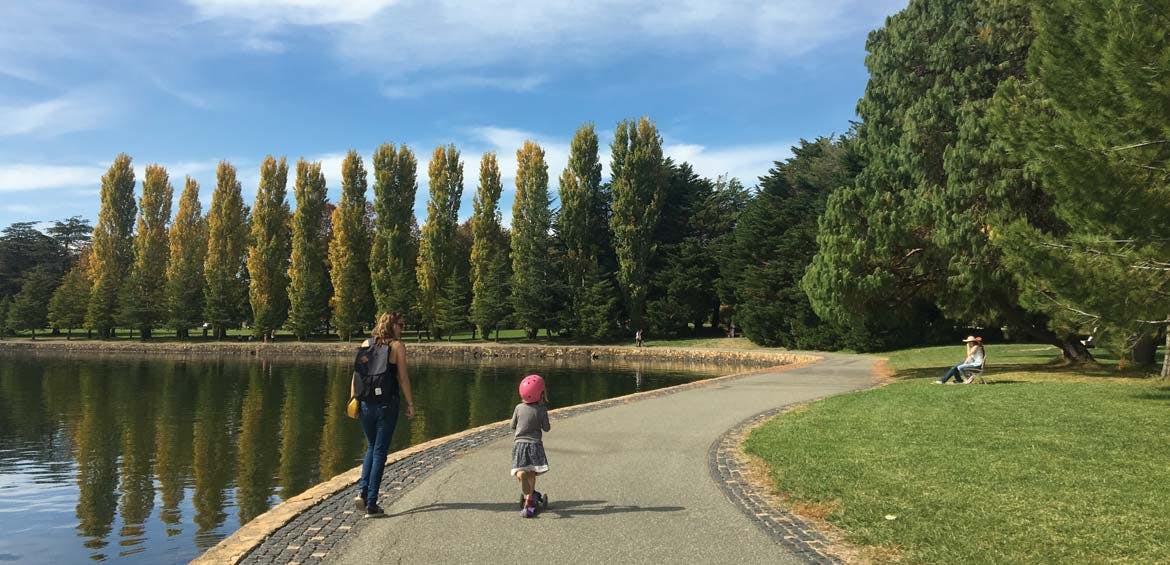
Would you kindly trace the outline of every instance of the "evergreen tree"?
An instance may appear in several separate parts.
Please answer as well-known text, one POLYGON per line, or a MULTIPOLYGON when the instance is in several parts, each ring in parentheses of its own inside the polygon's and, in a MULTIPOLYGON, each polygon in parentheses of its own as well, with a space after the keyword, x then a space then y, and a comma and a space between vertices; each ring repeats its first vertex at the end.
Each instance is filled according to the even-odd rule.
POLYGON ((816 250, 817 218, 821 215, 830 192, 853 181, 860 168, 849 139, 820 137, 814 141, 803 140, 792 149, 793 156, 785 161, 776 163, 767 176, 761 177, 758 193, 745 210, 735 229, 734 253, 742 270, 736 285, 736 320, 746 336, 754 342, 765 345, 807 349, 854 348, 864 347, 863 343, 846 342, 836 326, 821 321, 813 311, 809 300, 800 285, 801 279, 816 250))
POLYGON ((52 327, 67 330, 67 339, 71 338, 71 329, 83 326, 85 319, 86 308, 92 289, 92 285, 89 275, 90 271, 88 251, 81 251, 77 263, 66 273, 60 285, 53 294, 49 302, 48 321, 52 327))
POLYGON ((73 216, 65 220, 54 222, 54 226, 47 228, 46 233, 56 240, 69 259, 70 266, 79 258, 82 252, 89 250, 91 246, 93 227, 88 220, 80 216, 73 216))
POLYGON ((329 274, 326 268, 327 254, 327 243, 331 240, 327 215, 327 185, 319 162, 309 163, 302 159, 297 164, 295 187, 296 210, 292 218, 292 242, 288 278, 289 315, 288 324, 298 339, 303 340, 313 333, 323 319, 327 319, 330 299, 330 285, 329 274))
POLYGON ((405 144, 397 148, 392 144, 387 143, 378 148, 374 155, 374 205, 376 216, 370 267, 373 291, 378 311, 408 313, 416 300, 418 282, 416 278, 417 248, 413 243, 411 231, 414 224, 414 203, 417 191, 417 161, 413 152, 405 144))
POLYGON ((236 168, 225 161, 219 163, 217 170, 217 186, 213 193, 207 221, 208 227, 208 245, 204 267, 205 280, 204 311, 206 320, 211 323, 216 339, 224 339, 229 328, 236 327, 246 318, 245 308, 248 287, 246 264, 248 232, 248 211, 242 199, 241 186, 236 177, 236 168))
POLYGON ((1170 140, 1170 108, 1167 104, 1166 73, 1170 59, 1170 39, 1165 35, 1169 1, 1125 2, 1116 0, 1062 1, 1035 4, 1033 22, 1037 35, 1027 61, 1028 77, 1003 82, 990 112, 994 129, 1008 145, 1006 152, 1023 157, 1026 171, 1052 203, 1053 217, 1022 215, 986 225, 986 236, 1004 249, 1028 306, 1049 316, 1055 329, 1073 328, 1069 341, 1097 327, 1096 337, 1120 351, 1135 350, 1135 360, 1153 363, 1153 338, 1170 319, 1166 272, 1170 253, 1163 231, 1170 220, 1170 140))
POLYGON ((548 174, 544 151, 537 143, 526 141, 517 152, 516 190, 512 213, 512 304, 514 322, 525 330, 529 338, 535 337, 539 328, 546 327, 549 320, 548 284, 550 272, 550 250, 549 231, 551 226, 550 201, 548 190, 548 174))
POLYGON ((283 156, 279 161, 268 155, 261 164, 259 186, 253 211, 247 265, 250 282, 249 295, 253 318, 253 332, 256 337, 270 337, 274 331, 282 325, 288 316, 289 303, 288 288, 288 273, 290 258, 290 213, 287 201, 287 164, 283 156))
POLYGON ((17 222, 10 225, 0 233, 0 296, 13 296, 19 292, 26 274, 39 266, 45 265, 55 272, 60 273, 68 266, 67 253, 59 241, 46 235, 35 228, 36 222, 17 222))
MULTIPOLYGON (((602 170, 598 148, 598 139, 592 123, 581 126, 576 132, 571 143, 569 161, 560 178, 559 197, 561 206, 556 221, 556 234, 564 250, 564 270, 569 298, 564 308, 563 325, 582 335, 594 334, 599 330, 614 327, 613 318, 607 319, 603 326, 597 327, 584 320, 583 309, 588 308, 595 312, 599 303, 589 301, 599 297, 592 296, 603 268, 600 262, 604 256, 612 254, 608 209, 608 194, 601 182, 602 170)), ((601 304, 610 304, 608 297, 601 304)))
POLYGON ((630 325, 632 329, 644 328, 643 319, 649 282, 649 265, 655 249, 653 238, 663 204, 666 182, 660 137, 654 124, 644 116, 637 122, 623 121, 618 124, 613 142, 611 167, 613 203, 610 224, 613 232, 614 246, 618 261, 618 278, 629 307, 630 325))
POLYGON ((177 338, 184 339, 189 337, 189 328, 200 325, 203 319, 204 290, 205 282, 203 270, 208 248, 208 235, 207 220, 203 217, 199 197, 200 187, 194 179, 187 177, 179 202, 179 206, 169 231, 169 260, 166 271, 166 293, 170 323, 175 327, 177 338))
POLYGON ((42 265, 27 273, 23 281, 21 290, 14 299, 8 311, 8 326, 14 330, 28 330, 32 332, 32 339, 36 340, 36 330, 47 326, 48 304, 57 284, 57 278, 50 267, 42 265))
POLYGON ((366 172, 360 156, 356 151, 350 151, 342 163, 342 194, 332 219, 333 237, 329 244, 330 274, 334 291, 332 302, 333 323, 342 340, 348 341, 354 333, 358 333, 367 321, 365 314, 370 310, 371 297, 369 260, 370 254, 370 238, 366 224, 367 188, 366 172))
POLYGON ((9 321, 9 313, 11 309, 12 300, 11 297, 5 296, 0 298, 0 340, 13 333, 9 321))
POLYGON ((701 221, 705 216, 701 213, 714 193, 714 183, 697 175, 687 162, 677 166, 668 158, 664 165, 667 172, 667 188, 664 195, 659 221, 653 235, 656 251, 650 259, 650 286, 647 292, 647 326, 654 335, 675 336, 689 332, 690 323, 698 330, 711 312, 711 304, 716 299, 714 285, 718 272, 718 262, 709 259, 707 245, 710 237, 701 221))
POLYGON ((104 338, 112 337, 120 289, 129 272, 133 259, 132 233, 136 210, 134 196, 135 179, 130 156, 121 153, 102 177, 101 200, 98 222, 93 235, 93 252, 90 277, 93 282, 92 292, 87 308, 86 324, 104 338))
POLYGON ((473 215, 471 219, 472 237, 473 241, 470 258, 471 267, 470 276, 472 287, 471 319, 485 339, 508 313, 508 254, 502 233, 499 201, 502 191, 502 182, 495 153, 485 153, 481 159, 479 187, 473 201, 473 215))
POLYGON ((436 324, 439 317, 440 301, 445 298, 444 286, 454 271, 454 242, 459 206, 463 188, 463 169, 459 153, 453 144, 447 147, 437 147, 429 164, 430 196, 427 207, 428 213, 427 220, 421 231, 421 238, 418 256, 417 276, 419 288, 419 307, 422 321, 437 339, 442 336, 436 324))
POLYGON ((136 235, 134 239, 134 260, 128 279, 122 289, 121 296, 122 318, 128 326, 138 329, 143 340, 150 339, 152 329, 165 320, 167 315, 166 290, 166 272, 169 254, 167 234, 174 191, 165 168, 158 165, 147 165, 142 186, 142 196, 139 203, 136 235))

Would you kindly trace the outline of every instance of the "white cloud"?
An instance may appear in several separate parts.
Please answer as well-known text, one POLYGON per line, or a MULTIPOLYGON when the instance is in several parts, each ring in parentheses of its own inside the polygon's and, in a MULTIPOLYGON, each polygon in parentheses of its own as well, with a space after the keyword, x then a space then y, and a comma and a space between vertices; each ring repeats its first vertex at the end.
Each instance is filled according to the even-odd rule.
POLYGON ((106 172, 104 168, 96 166, 68 166, 29 164, 0 164, 0 193, 7 193, 100 185, 101 176, 106 172))
POLYGON ((30 134, 46 136, 52 136, 70 132, 94 129, 100 126, 116 112, 117 102, 104 88, 88 87, 69 92, 59 97, 23 105, 0 105, 0 136, 26 135, 30 134))
POLYGON ((214 18, 224 17, 250 19, 265 22, 277 21, 298 25, 316 25, 359 22, 367 20, 387 7, 396 4, 398 0, 188 0, 203 17, 214 18))
POLYGON ((512 77, 501 76, 455 75, 440 78, 436 80, 415 79, 405 82, 389 83, 382 87, 381 91, 384 96, 391 98, 417 98, 427 94, 457 89, 472 88, 508 91, 513 92, 529 92, 533 91, 547 80, 544 75, 524 75, 512 77))
POLYGON ((712 178, 725 175, 736 178, 749 187, 756 185, 760 176, 765 175, 777 160, 783 160, 791 156, 791 142, 726 146, 717 148, 709 148, 701 145, 682 143, 666 143, 663 148, 664 155, 671 157, 677 162, 686 161, 694 167, 695 172, 701 176, 712 178))

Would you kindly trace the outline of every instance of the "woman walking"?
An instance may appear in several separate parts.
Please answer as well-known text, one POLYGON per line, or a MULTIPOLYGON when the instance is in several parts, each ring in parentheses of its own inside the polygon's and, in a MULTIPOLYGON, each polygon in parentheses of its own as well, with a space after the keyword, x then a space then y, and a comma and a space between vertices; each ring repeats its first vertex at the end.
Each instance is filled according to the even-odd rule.
MULTIPOLYGON (((363 462, 358 496, 354 499, 360 510, 366 511, 366 517, 384 516, 384 511, 377 503, 379 489, 390 444, 396 426, 401 398, 406 398, 406 417, 411 420, 415 414, 404 345, 400 338, 404 322, 399 312, 381 314, 370 338, 364 341, 362 346, 367 348, 376 343, 370 363, 370 385, 359 400, 359 420, 367 442, 367 449, 363 462)), ((354 392, 351 385, 351 397, 354 392)))

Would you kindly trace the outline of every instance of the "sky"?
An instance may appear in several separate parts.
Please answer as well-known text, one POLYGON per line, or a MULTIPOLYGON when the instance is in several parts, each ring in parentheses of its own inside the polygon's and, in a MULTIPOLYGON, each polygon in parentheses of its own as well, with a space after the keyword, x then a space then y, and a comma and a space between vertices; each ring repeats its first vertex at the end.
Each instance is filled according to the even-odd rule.
POLYGON ((505 186, 500 209, 509 221, 518 148, 528 138, 545 147, 553 197, 573 133, 583 123, 593 122, 601 139, 602 160, 608 165, 611 135, 619 120, 647 116, 656 122, 668 157, 691 163, 702 177, 732 176, 751 187, 800 140, 847 131, 868 78, 864 65, 866 36, 909 0, 475 0, 250 0, 108 1, 39 0, 0 5, 0 227, 19 221, 49 222, 79 214, 96 223, 101 176, 119 152, 131 155, 140 184, 146 164, 165 165, 178 195, 188 174, 200 183, 203 209, 208 210, 218 161, 227 160, 238 168, 246 203, 254 200, 260 163, 267 154, 289 158, 289 202, 297 158, 322 162, 333 202, 339 193, 341 159, 348 150, 358 150, 370 170, 372 151, 383 143, 408 144, 419 158, 418 218, 425 221, 426 165, 435 146, 453 143, 462 151, 465 182, 460 220, 469 217, 482 153, 497 152, 505 186))

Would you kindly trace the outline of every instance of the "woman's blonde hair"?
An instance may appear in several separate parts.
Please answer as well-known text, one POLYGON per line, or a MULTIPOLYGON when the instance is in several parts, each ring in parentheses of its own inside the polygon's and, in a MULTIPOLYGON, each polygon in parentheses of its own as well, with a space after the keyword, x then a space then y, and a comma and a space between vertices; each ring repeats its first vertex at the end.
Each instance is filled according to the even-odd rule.
POLYGON ((380 315, 374 328, 372 335, 378 343, 385 344, 395 340, 401 340, 401 329, 402 317, 401 313, 395 312, 388 312, 380 315))

